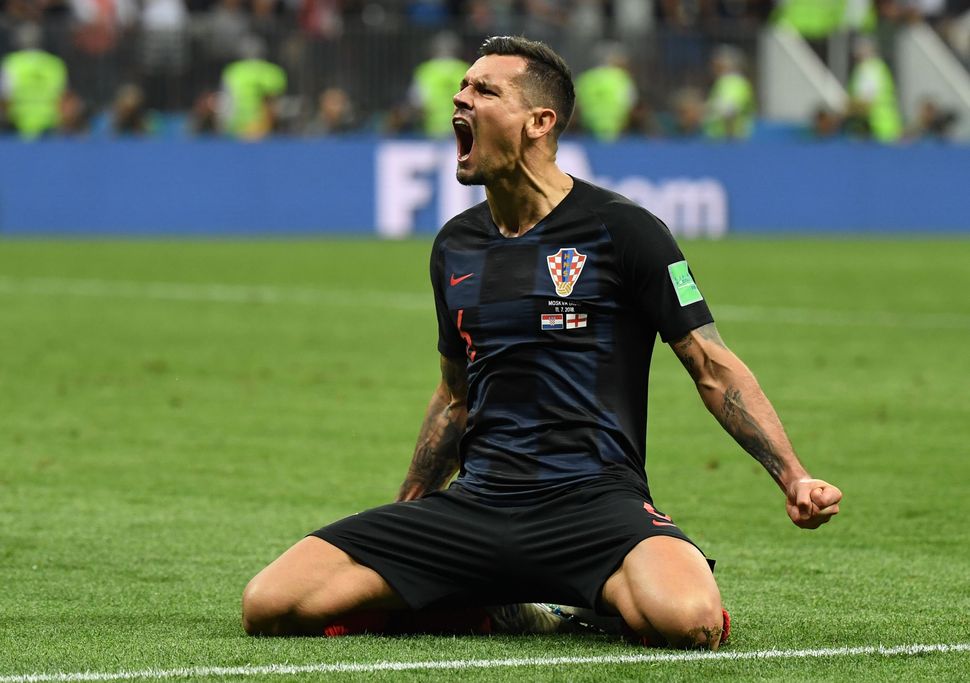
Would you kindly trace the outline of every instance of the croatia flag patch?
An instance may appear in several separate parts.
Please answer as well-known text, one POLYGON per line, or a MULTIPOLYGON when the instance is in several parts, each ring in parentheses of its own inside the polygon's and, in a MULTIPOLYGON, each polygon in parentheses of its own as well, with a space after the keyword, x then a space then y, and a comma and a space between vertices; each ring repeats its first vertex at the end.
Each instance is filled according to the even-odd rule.
POLYGON ((547 255, 547 264, 552 281, 559 296, 568 297, 571 293, 583 269, 587 257, 574 248, 562 248, 555 254, 547 255))
POLYGON ((564 325, 564 318, 563 314, 541 314, 541 330, 552 330, 563 329, 564 325))
POLYGON ((568 329, 583 328, 587 327, 587 314, 566 314, 565 319, 565 328, 568 329))

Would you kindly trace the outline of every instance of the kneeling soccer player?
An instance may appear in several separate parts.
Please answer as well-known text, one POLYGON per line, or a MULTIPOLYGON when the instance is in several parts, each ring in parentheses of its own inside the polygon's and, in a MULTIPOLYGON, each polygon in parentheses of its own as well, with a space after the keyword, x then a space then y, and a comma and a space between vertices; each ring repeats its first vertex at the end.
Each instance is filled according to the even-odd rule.
POLYGON ((785 494, 788 516, 799 527, 816 528, 839 511, 840 489, 810 476, 797 458, 773 409, 751 372, 721 341, 709 309, 677 244, 660 220, 622 196, 567 175, 556 165, 557 140, 569 121, 575 100, 571 75, 564 61, 545 45, 516 37, 488 38, 454 98, 458 181, 485 186, 487 200, 450 220, 437 236, 431 254, 431 276, 437 312, 442 379, 433 395, 399 501, 345 518, 306 536, 252 579, 243 595, 243 623, 248 633, 270 635, 436 630, 541 629, 515 620, 516 612, 541 610, 528 602, 573 605, 609 617, 649 643, 716 649, 725 625, 720 594, 704 555, 653 500, 645 472, 648 371, 656 335, 671 347, 695 383, 703 402, 729 434, 764 467, 785 494), (505 604, 486 615, 472 607, 505 604), (457 469, 458 478, 441 491, 457 469))

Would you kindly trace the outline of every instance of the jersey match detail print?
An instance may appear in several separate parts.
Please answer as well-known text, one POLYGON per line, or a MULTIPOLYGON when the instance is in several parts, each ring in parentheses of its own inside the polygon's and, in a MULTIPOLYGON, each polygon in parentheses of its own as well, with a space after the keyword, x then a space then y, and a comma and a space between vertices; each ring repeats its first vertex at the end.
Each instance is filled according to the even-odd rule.
POLYGON ((540 318, 542 330, 556 330, 563 329, 564 323, 564 318, 563 314, 541 314, 540 318))
POLYGON ((587 326, 587 314, 577 314, 572 313, 566 314, 565 321, 565 325, 566 329, 583 328, 587 326))
POLYGON ((555 254, 547 256, 548 269, 558 296, 569 297, 583 269, 586 259, 586 255, 580 253, 574 248, 562 248, 555 254))

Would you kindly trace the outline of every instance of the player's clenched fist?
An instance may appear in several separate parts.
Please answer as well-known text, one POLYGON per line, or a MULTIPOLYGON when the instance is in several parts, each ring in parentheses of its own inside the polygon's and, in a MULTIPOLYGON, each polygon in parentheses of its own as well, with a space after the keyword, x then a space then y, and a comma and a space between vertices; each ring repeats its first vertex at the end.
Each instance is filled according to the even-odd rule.
POLYGON ((829 521, 831 517, 839 512, 839 504, 842 498, 842 493, 840 489, 822 480, 807 478, 798 480, 788 488, 786 505, 788 514, 793 523, 802 528, 813 529, 829 521))

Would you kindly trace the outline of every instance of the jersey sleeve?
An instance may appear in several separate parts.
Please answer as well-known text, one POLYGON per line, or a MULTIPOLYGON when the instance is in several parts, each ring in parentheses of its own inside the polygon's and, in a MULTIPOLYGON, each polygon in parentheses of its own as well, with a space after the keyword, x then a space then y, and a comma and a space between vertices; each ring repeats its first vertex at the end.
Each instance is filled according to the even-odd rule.
POLYGON ((443 294, 443 259, 441 245, 436 239, 432 252, 430 262, 430 273, 435 305, 438 329, 438 342, 437 346, 440 354, 448 358, 465 357, 465 346, 455 323, 452 319, 443 294))
POLYGON ((640 207, 624 205, 616 208, 605 221, 614 243, 621 286, 632 305, 646 315, 665 343, 677 340, 698 327, 713 322, 713 317, 695 281, 685 258, 669 230, 659 219, 640 207))

